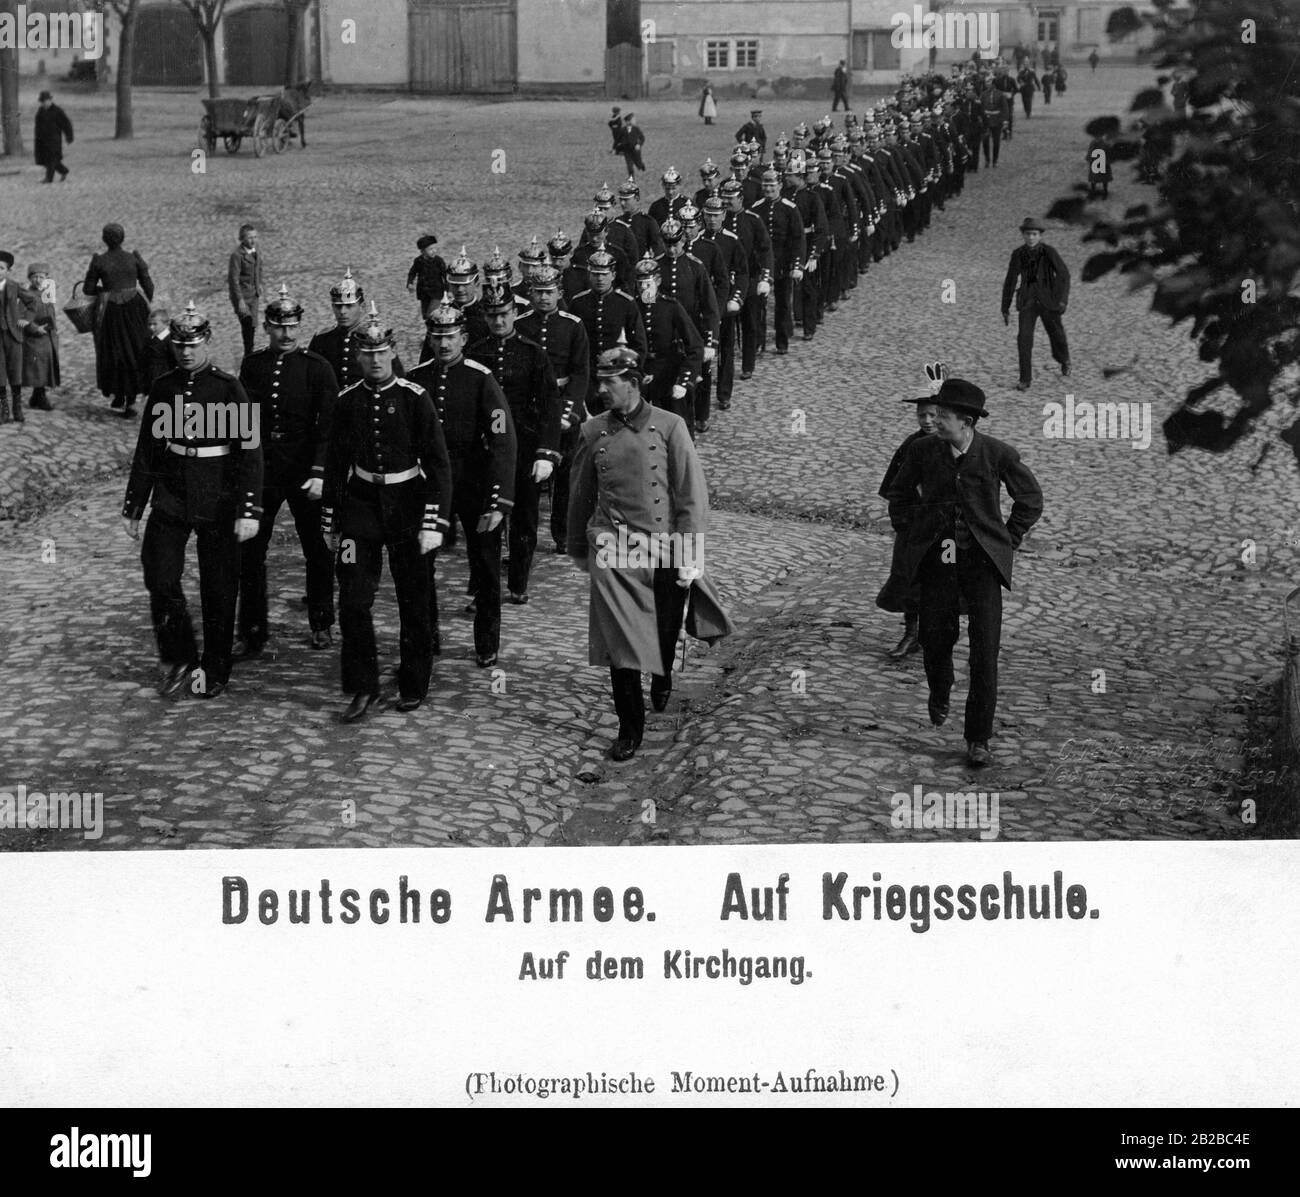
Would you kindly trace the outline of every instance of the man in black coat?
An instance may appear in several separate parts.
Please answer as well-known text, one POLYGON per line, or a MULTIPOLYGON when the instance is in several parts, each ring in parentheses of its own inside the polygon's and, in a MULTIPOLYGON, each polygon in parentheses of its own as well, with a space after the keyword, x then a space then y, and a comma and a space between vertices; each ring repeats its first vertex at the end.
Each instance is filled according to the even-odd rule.
POLYGON ((1053 358, 1060 366, 1062 376, 1069 376, 1071 368, 1070 356, 1062 319, 1068 304, 1070 285, 1070 273, 1057 251, 1041 241, 1045 226, 1035 218, 1025 218, 1020 227, 1025 244, 1012 252, 1003 287, 1001 306, 1004 324, 1008 324, 1011 301, 1014 292, 1019 319, 1018 341, 1019 379, 1015 389, 1026 390, 1031 386, 1033 341, 1036 321, 1041 318, 1048 335, 1053 358))
POLYGON ((1013 553, 1043 511, 1043 497, 1035 477, 1010 445, 975 432, 975 421, 986 414, 984 392, 972 383, 948 378, 934 399, 939 408, 935 435, 913 441, 886 492, 891 521, 902 542, 895 561, 903 583, 920 585, 919 634, 929 690, 929 718, 936 727, 947 721, 953 676, 952 651, 959 634, 959 603, 967 604, 970 683, 965 712, 964 734, 969 764, 986 765, 992 760, 988 747, 997 702, 997 667, 1000 644, 1003 588, 1011 589, 1013 553), (1003 485, 1014 503, 1008 520, 1002 520, 1000 500, 1003 485))
POLYGON ((54 103, 50 91, 42 91, 39 96, 37 112, 35 118, 35 163, 46 171, 43 183, 51 183, 57 172, 61 181, 66 181, 69 171, 63 163, 63 142, 65 138, 69 145, 74 141, 72 124, 64 111, 54 103))

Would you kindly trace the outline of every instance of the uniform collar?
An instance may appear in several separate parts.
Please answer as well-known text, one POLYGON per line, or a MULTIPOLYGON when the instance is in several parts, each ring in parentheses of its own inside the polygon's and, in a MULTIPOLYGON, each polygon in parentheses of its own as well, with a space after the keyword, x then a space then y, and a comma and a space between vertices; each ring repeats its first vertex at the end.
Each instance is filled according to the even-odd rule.
POLYGON ((210 359, 191 371, 182 370, 188 380, 192 381, 196 379, 201 375, 209 371, 213 368, 210 359))
POLYGON ((378 394, 388 389, 398 381, 395 373, 385 381, 377 385, 372 383, 368 379, 363 379, 365 387, 373 393, 378 394))
POLYGON ((643 397, 638 407, 626 417, 614 412, 608 413, 612 423, 625 425, 638 432, 645 428, 650 419, 653 408, 643 397))

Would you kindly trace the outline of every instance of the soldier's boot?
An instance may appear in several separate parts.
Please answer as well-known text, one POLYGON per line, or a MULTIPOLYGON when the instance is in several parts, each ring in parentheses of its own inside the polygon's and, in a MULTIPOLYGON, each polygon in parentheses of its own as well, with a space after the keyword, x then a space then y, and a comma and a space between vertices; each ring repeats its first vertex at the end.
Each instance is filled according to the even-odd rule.
POLYGON ((9 412, 9 398, 7 390, 0 390, 0 424, 5 424, 11 422, 11 418, 9 412))
POLYGON ((898 644, 889 653, 890 659, 900 659, 920 650, 919 638, 919 614, 910 614, 905 614, 905 626, 904 633, 898 644))

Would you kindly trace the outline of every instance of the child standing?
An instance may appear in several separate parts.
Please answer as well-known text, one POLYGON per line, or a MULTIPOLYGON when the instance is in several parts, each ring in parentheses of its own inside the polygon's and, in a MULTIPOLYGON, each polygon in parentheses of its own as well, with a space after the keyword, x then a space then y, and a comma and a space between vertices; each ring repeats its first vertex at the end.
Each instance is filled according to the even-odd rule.
POLYGON ((27 274, 31 294, 24 296, 27 324, 24 329, 22 385, 33 387, 29 403, 32 410, 53 411, 47 396, 46 388, 59 385, 58 339, 54 288, 48 264, 37 262, 30 265, 27 274))
POLYGON ((424 234, 416 240, 419 252, 408 273, 407 284, 408 291, 414 290, 420 305, 421 318, 426 317, 441 301, 447 289, 447 270, 445 262, 436 251, 437 237, 432 234, 424 234))
POLYGON ((159 305, 152 308, 149 315, 148 325, 151 333, 146 349, 146 376, 150 385, 165 374, 175 369, 177 365, 170 339, 170 314, 168 309, 159 305))

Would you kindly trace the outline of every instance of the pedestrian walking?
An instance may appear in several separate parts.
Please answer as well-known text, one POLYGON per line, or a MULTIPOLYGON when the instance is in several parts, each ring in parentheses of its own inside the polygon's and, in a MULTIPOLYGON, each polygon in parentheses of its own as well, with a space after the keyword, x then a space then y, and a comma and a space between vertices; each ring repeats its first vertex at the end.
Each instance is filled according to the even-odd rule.
POLYGON ((602 352, 596 363, 599 397, 608 410, 584 424, 573 470, 567 541, 569 554, 590 579, 588 664, 608 667, 619 733, 608 754, 615 760, 628 760, 640 747, 646 723, 641 673, 651 673, 651 702, 656 711, 665 710, 672 693, 672 669, 684 613, 687 634, 711 643, 734 630, 704 571, 704 542, 708 513, 707 483, 684 420, 672 413, 649 405, 642 396, 642 371, 637 352, 626 346, 602 352))
POLYGON ((27 271, 29 288, 26 304, 27 323, 24 332, 22 385, 32 388, 29 405, 33 410, 52 411, 46 389, 60 385, 57 307, 46 297, 53 297, 47 284, 50 278, 50 267, 47 263, 33 262, 27 271))
POLYGON ((611 108, 611 117, 606 123, 610 131, 612 140, 611 154, 623 154, 624 130, 624 124, 619 105, 611 108))
POLYGON ((158 378, 176 368, 178 364, 170 338, 170 312, 165 306, 153 305, 149 311, 148 326, 151 335, 146 347, 146 370, 150 388, 158 378))
POLYGON ((919 438, 908 446, 887 493, 892 524, 902 543, 898 567, 904 583, 919 585, 918 631, 929 691, 928 712, 931 723, 941 727, 947 720, 954 676, 952 652, 959 634, 959 603, 967 605, 970 680, 963 724, 968 763, 977 767, 992 763, 990 748, 997 698, 1003 588, 1011 589, 1013 554, 1043 511, 1043 497, 1036 479, 1013 447, 976 431, 976 420, 987 415, 984 392, 971 382, 947 378, 937 395, 936 434, 919 438), (1004 520, 1000 509, 1003 486, 1013 502, 1010 516, 1004 520))
POLYGON ((645 142, 644 133, 636 123, 634 113, 628 113, 624 118, 624 126, 621 152, 624 156, 628 177, 634 177, 637 170, 642 172, 646 170, 642 155, 642 147, 645 142))
POLYGON ((442 301, 447 289, 447 265, 437 251, 438 238, 429 232, 417 238, 417 255, 408 271, 406 283, 407 291, 414 291, 420 308, 420 316, 422 321, 434 307, 442 301))
POLYGON ((400 626, 397 711, 417 710, 428 693, 433 653, 429 603, 430 568, 425 558, 441 545, 452 497, 447 448, 432 397, 422 384, 394 375, 392 330, 383 328, 372 302, 370 318, 357 335, 363 379, 341 393, 329 437, 324 475, 321 531, 332 554, 337 554, 342 688, 351 698, 339 721, 350 723, 363 719, 379 696, 379 669, 372 611, 386 551, 396 594, 400 626))
POLYGON ((837 112, 841 102, 846 111, 850 111, 848 88, 849 90, 849 77, 846 67, 846 60, 840 60, 833 75, 832 84, 833 99, 832 112, 837 112))
POLYGON ((125 418, 134 417, 136 396, 150 389, 147 352, 149 301, 153 299, 154 285, 147 265, 137 251, 127 251, 123 248, 125 233, 122 225, 114 222, 103 226, 102 237, 107 250, 93 256, 83 282, 83 294, 97 297, 94 332, 98 390, 112 401, 111 406, 125 418))
POLYGON ((1055 91, 1058 96, 1065 93, 1068 75, 1068 71, 1059 61, 1055 67, 1055 91))
POLYGON ((15 262, 14 256, 8 251, 0 251, 0 423, 23 423, 25 418, 21 402, 23 371, 24 343, 29 320, 28 309, 30 297, 9 274, 15 262))
POLYGON ((762 121, 763 109, 755 108, 750 111, 749 120, 736 131, 735 142, 743 144, 755 140, 759 146, 759 156, 760 162, 766 155, 767 136, 762 121))
POLYGON ((1056 68, 1049 65, 1041 74, 1040 83, 1043 95, 1043 101, 1046 106, 1051 104, 1056 82, 1056 68))
POLYGON ((1016 390, 1029 390, 1032 378, 1032 354, 1035 326, 1040 317, 1048 336, 1053 358, 1060 366, 1062 376, 1069 376, 1071 368, 1070 355, 1062 320, 1068 305, 1071 274, 1057 251, 1042 240, 1046 228, 1037 218, 1026 218, 1019 227, 1025 244, 1012 251, 1003 287, 1001 306, 1004 324, 1008 324, 1011 302, 1014 293, 1019 320, 1018 337, 1019 379, 1016 390))
POLYGON ((711 85, 706 82, 703 87, 699 107, 698 114, 703 120, 705 125, 712 125, 718 114, 717 107, 711 85))
POLYGON ((169 326, 179 365, 149 388, 123 508, 128 534, 136 540, 146 505, 151 507, 141 548, 141 560, 159 656, 166 673, 159 693, 174 699, 186 692, 209 700, 226 690, 231 669, 241 544, 258 534, 264 462, 255 411, 238 379, 213 365, 209 359, 210 322, 192 303, 169 326), (187 544, 192 534, 197 541, 203 634, 202 654, 198 650, 182 584, 187 544))
POLYGON ((1087 60, 1089 63, 1092 73, 1095 73, 1100 59, 1099 54, 1095 48, 1089 53, 1087 60))
POLYGON ((255 341, 254 330, 261 297, 264 293, 264 263, 257 249, 258 231, 254 224, 246 223, 239 228, 239 242, 228 261, 228 288, 230 300, 241 329, 244 356, 252 353, 255 341))
POLYGON ((243 359, 239 380, 260 412, 264 468, 262 511, 257 535, 243 547, 240 557, 240 591, 238 637, 233 652, 237 659, 261 654, 269 635, 266 558, 280 508, 286 504, 293 519, 306 568, 306 588, 311 648, 324 649, 331 645, 334 616, 334 563, 320 532, 325 463, 338 394, 334 373, 326 359, 298 345, 303 310, 282 285, 277 298, 266 306, 263 327, 270 343, 243 359))
POLYGON ((1030 118, 1032 114, 1033 98, 1040 85, 1040 81, 1036 71, 1032 67, 1026 66, 1018 73, 1017 80, 1026 119, 1030 118))
POLYGON ((60 182, 68 180, 69 171, 63 162, 63 143, 65 139, 70 146, 74 140, 73 126, 62 108, 55 104, 51 93, 46 90, 39 93, 34 135, 35 164, 45 169, 44 184, 52 183, 57 172, 60 182))

